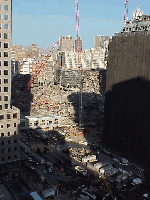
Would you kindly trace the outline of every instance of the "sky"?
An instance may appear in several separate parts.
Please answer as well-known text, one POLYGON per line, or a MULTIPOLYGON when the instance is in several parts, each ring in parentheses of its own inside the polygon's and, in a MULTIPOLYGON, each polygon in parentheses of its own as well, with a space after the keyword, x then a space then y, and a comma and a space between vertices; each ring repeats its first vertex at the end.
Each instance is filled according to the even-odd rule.
MULTIPOLYGON (((76 21, 75 0, 12 0, 12 44, 20 44, 24 46, 29 46, 29 44, 36 43, 41 48, 45 48, 56 42, 60 36, 66 36, 70 35, 75 39, 77 38, 76 27, 76 21)), ((108 0, 104 1, 100 0, 78 0, 79 14, 80 35, 83 42, 82 48, 85 49, 94 48, 94 37, 100 35, 104 35, 113 36, 113 34, 120 31, 124 25, 124 16, 125 0, 108 0)), ((135 11, 139 2, 141 10, 143 10, 143 14, 150 14, 150 0, 129 0, 129 9, 128 19, 131 20, 132 18, 133 11, 135 11)))

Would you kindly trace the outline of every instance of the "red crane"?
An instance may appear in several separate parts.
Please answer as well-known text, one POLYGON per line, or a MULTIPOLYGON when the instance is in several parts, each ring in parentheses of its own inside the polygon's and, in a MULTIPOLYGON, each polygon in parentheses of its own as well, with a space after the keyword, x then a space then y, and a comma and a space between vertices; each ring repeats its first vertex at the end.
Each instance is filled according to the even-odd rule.
POLYGON ((59 39, 58 41, 54 43, 53 47, 49 53, 49 55, 48 53, 43 63, 41 64, 43 65, 40 65, 33 75, 28 83, 28 89, 29 89, 34 81, 37 77, 41 70, 42 70, 46 63, 53 53, 57 45, 58 43, 59 45, 59 39))

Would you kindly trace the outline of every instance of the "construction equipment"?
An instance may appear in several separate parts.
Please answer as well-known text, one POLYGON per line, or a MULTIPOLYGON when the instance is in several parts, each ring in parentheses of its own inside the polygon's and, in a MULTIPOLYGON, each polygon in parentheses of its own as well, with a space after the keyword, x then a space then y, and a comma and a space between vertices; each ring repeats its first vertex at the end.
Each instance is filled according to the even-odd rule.
POLYGON ((29 89, 34 81, 37 77, 40 72, 43 68, 48 60, 50 58, 56 47, 59 42, 59 40, 56 42, 55 42, 53 47, 49 54, 48 53, 43 63, 41 64, 43 65, 40 65, 33 75, 28 83, 28 89, 29 89))
POLYGON ((125 5, 124 16, 124 24, 125 26, 127 19, 128 21, 128 1, 125 1, 125 5))
POLYGON ((81 56, 81 47, 80 36, 80 32, 79 19, 79 15, 78 4, 78 0, 76 0, 75 4, 76 14, 76 26, 77 36, 78 52, 78 64, 79 72, 81 73, 81 77, 80 90, 80 104, 79 102, 80 107, 79 122, 79 130, 81 133, 83 129, 82 118, 82 101, 83 85, 82 71, 81 56))

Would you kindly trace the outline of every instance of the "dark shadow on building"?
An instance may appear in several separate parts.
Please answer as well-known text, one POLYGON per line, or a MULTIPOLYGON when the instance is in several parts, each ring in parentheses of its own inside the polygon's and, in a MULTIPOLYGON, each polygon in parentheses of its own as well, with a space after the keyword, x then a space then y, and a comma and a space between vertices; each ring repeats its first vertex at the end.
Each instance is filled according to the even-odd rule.
POLYGON ((150 163, 149 157, 150 153, 150 121, 149 123, 150 115, 150 93, 149 95, 150 87, 150 81, 143 77, 139 77, 132 80, 125 81, 121 83, 113 85, 112 90, 107 92, 105 95, 105 100, 104 129, 102 139, 102 143, 106 145, 107 147, 111 147, 115 149, 115 151, 119 152, 127 158, 140 164, 147 167, 150 163))
POLYGON ((30 89, 31 88, 27 89, 28 85, 29 80, 30 82, 31 77, 32 76, 28 74, 26 75, 17 74, 15 78, 13 80, 11 86, 11 104, 20 109, 20 114, 22 114, 28 116, 30 115, 31 102, 33 98, 33 96, 30 89))

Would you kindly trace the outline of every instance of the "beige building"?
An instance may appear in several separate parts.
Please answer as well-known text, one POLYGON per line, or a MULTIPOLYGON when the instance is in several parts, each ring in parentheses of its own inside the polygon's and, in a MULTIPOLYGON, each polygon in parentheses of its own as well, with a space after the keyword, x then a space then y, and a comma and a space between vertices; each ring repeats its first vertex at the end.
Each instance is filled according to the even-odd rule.
POLYGON ((29 45, 29 49, 28 56, 30 58, 38 58, 39 56, 39 48, 36 43, 29 45))
POLYGON ((58 50, 63 51, 67 50, 70 51, 74 51, 74 37, 72 37, 69 35, 67 36, 61 36, 60 39, 60 49, 58 50))
POLYGON ((23 49, 22 45, 18 44, 14 44, 16 45, 12 45, 12 50, 15 56, 15 61, 17 61, 22 62, 24 58, 26 58, 25 50, 23 49))
POLYGON ((97 36, 95 37, 94 38, 94 48, 100 47, 103 48, 108 47, 110 36, 97 36))
POLYGON ((0 182, 7 181, 11 182, 15 185, 14 183, 20 181, 19 171, 20 163, 20 144, 18 132, 18 127, 20 119, 20 111, 16 108, 11 106, 11 52, 12 26, 11 9, 12 1, 0 1, 0 17, 1 15, 0 24, 1 28, 0 35, 0 71, 0 182))

